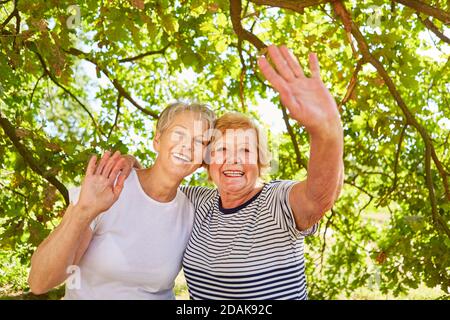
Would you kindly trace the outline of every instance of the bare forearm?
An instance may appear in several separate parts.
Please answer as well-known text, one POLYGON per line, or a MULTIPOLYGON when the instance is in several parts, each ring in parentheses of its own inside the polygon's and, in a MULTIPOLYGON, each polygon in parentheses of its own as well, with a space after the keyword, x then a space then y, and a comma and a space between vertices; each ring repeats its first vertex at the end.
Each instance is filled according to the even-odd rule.
POLYGON ((308 165, 308 173, 306 183, 305 195, 314 203, 316 203, 319 209, 322 213, 330 209, 340 193, 340 189, 342 185, 343 173, 343 133, 340 121, 329 126, 329 129, 316 133, 310 134, 310 157, 308 165))
POLYGON ((29 278, 29 282, 31 290, 36 293, 43 293, 60 284, 67 278, 68 274, 66 273, 67 267, 73 264, 76 253, 83 235, 89 227, 90 220, 87 215, 81 213, 79 208, 70 206, 66 212, 61 223, 38 248, 34 254, 31 261, 31 268, 29 278))

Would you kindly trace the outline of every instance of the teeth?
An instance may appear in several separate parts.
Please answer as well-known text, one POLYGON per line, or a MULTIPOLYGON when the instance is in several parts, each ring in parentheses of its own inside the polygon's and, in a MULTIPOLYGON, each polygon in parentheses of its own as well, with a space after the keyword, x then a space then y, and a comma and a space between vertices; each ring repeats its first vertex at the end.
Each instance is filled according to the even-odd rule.
POLYGON ((182 154, 178 153, 173 153, 173 157, 174 156, 179 159, 183 161, 190 162, 191 160, 190 158, 182 154))
POLYGON ((244 175, 245 174, 241 171, 233 170, 227 170, 223 172, 226 176, 236 177, 240 177, 244 175))

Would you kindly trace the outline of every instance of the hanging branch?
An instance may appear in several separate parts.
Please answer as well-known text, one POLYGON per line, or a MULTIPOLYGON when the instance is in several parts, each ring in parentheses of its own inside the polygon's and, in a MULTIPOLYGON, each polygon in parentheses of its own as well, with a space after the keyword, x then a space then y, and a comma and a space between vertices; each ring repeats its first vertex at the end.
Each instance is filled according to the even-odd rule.
POLYGON ((321 250, 320 267, 320 274, 322 274, 323 269, 324 255, 326 247, 326 234, 329 227, 331 223, 331 219, 332 219, 336 211, 332 210, 330 215, 331 216, 327 217, 327 221, 325 225, 325 229, 323 235, 323 242, 321 250))
POLYGON ((40 81, 46 74, 45 71, 37 80, 33 88, 32 93, 30 97, 29 106, 30 109, 33 101, 33 99, 34 95, 38 85, 40 81))
POLYGON ((400 157, 401 149, 404 138, 405 133, 408 126, 409 125, 405 124, 403 126, 400 134, 394 161, 394 178, 391 186, 388 192, 386 192, 380 200, 379 199, 377 203, 375 206, 377 207, 383 204, 383 201, 391 195, 397 187, 398 181, 398 166, 400 157))
POLYGON ((241 70, 239 84, 239 94, 242 108, 243 112, 247 112, 245 105, 245 91, 244 93, 245 85, 244 86, 246 70, 247 70, 244 58, 242 52, 242 40, 238 38, 238 43, 237 48, 238 46, 238 52, 241 64, 241 70))
POLYGON ((267 46, 254 34, 246 30, 242 26, 241 22, 242 0, 230 0, 230 13, 233 29, 238 37, 238 38, 242 40, 246 40, 253 44, 260 52, 264 50, 267 46))
POLYGON ((416 119, 405 103, 391 78, 380 61, 373 56, 364 37, 357 26, 353 21, 344 5, 341 1, 337 1, 332 3, 336 14, 341 18, 343 22, 350 22, 351 31, 357 42, 360 52, 367 61, 372 64, 383 79, 395 101, 405 116, 406 122, 417 130, 425 143, 426 153, 425 151, 426 182, 432 207, 432 212, 433 220, 440 225, 447 235, 450 237, 450 229, 442 218, 438 213, 430 162, 432 158, 442 178, 445 192, 447 199, 450 200, 450 193, 447 180, 447 174, 443 168, 441 163, 437 157, 431 138, 426 130, 416 119))
POLYGON ((0 125, 3 129, 5 133, 13 144, 19 153, 28 165, 35 173, 39 175, 45 179, 51 184, 58 189, 59 192, 63 195, 66 205, 70 204, 69 203, 69 194, 66 188, 54 175, 47 172, 39 166, 38 162, 34 159, 31 152, 21 143, 19 138, 16 134, 14 125, 0 113, 0 125))
POLYGON ((45 74, 46 75, 50 78, 52 82, 60 88, 73 99, 87 112, 93 123, 96 129, 99 131, 101 135, 104 135, 104 133, 97 123, 94 117, 88 108, 80 101, 78 97, 69 90, 59 83, 55 77, 49 70, 47 67, 45 62, 41 54, 36 50, 31 49, 38 57, 45 74))
POLYGON ((450 13, 440 9, 431 6, 427 4, 420 1, 414 0, 394 0, 397 2, 404 5, 409 7, 417 11, 433 17, 441 21, 445 24, 450 24, 450 13))
POLYGON ((357 64, 353 73, 350 81, 348 86, 347 87, 346 93, 344 97, 340 103, 338 105, 338 109, 341 110, 341 107, 348 102, 348 101, 351 97, 357 85, 357 80, 358 74, 361 69, 363 64, 363 60, 358 60, 357 64))
POLYGON ((450 38, 449 38, 442 33, 434 23, 428 18, 422 19, 419 14, 418 12, 417 15, 420 21, 431 31, 440 39, 448 44, 450 44, 450 38))
POLYGON ((122 59, 119 60, 119 63, 130 62, 132 62, 143 58, 151 55, 164 54, 171 44, 172 43, 170 43, 166 45, 166 46, 159 50, 151 51, 146 52, 133 57, 126 58, 122 59))
POLYGON ((113 125, 111 127, 107 137, 107 140, 109 140, 112 133, 115 128, 117 127, 118 119, 119 118, 121 105, 122 95, 119 93, 116 104, 116 113, 113 125))
POLYGON ((64 51, 74 56, 80 57, 87 61, 88 61, 95 65, 98 70, 100 71, 108 78, 119 93, 122 96, 126 99, 139 110, 157 120, 159 117, 158 113, 152 110, 147 109, 138 104, 124 88, 118 81, 117 79, 112 77, 107 69, 102 67, 98 61, 91 57, 89 57, 89 54, 82 51, 74 48, 69 49, 64 51))
POLYGON ((293 144, 295 155, 296 153, 297 164, 299 168, 300 169, 304 168, 305 170, 307 167, 307 161, 302 157, 295 133, 293 128, 289 122, 289 117, 287 113, 287 111, 283 104, 280 103, 280 105, 282 112, 284 122, 289 135, 293 144))
MULTIPOLYGON (((19 12, 17 8, 17 4, 18 0, 14 0, 14 8, 10 15, 7 17, 1 25, 0 29, 4 29, 9 22, 15 17, 16 19, 16 29, 17 27, 17 21, 20 25, 20 19, 19 12)), ((5 3, 9 1, 7 1, 5 2, 0 4, 4 4, 5 3)))

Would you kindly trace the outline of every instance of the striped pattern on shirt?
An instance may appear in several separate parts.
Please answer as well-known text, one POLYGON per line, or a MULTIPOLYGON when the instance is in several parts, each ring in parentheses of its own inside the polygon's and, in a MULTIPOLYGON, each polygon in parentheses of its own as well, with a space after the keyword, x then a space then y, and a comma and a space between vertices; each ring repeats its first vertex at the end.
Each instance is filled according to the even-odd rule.
POLYGON ((264 185, 260 193, 242 205, 234 209, 221 209, 220 198, 217 190, 203 187, 182 187, 182 190, 194 205, 195 211, 194 227, 184 255, 183 267, 191 299, 212 299, 216 300, 229 299, 307 299, 303 237, 312 234, 317 230, 317 224, 308 230, 302 232, 296 229, 295 221, 289 202, 289 192, 296 181, 273 181, 264 185))

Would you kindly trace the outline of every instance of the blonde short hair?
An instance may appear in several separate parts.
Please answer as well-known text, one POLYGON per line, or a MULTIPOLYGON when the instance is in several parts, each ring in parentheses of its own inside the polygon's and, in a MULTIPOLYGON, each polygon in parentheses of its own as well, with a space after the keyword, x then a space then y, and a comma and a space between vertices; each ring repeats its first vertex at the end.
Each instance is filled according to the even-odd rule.
POLYGON ((162 111, 156 124, 156 131, 162 134, 164 130, 167 129, 175 116, 180 113, 189 111, 191 112, 198 113, 201 119, 207 122, 209 129, 213 128, 216 117, 215 113, 205 104, 195 103, 188 103, 177 101, 177 102, 170 104, 162 111))
POLYGON ((213 145, 214 141, 219 136, 225 134, 227 129, 251 129, 255 130, 257 137, 258 161, 259 173, 259 177, 262 177, 267 172, 270 167, 271 158, 271 154, 269 148, 267 137, 256 123, 249 117, 241 113, 235 112, 230 112, 223 115, 216 120, 214 128, 216 133, 212 135, 210 143, 211 147, 213 145))

